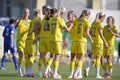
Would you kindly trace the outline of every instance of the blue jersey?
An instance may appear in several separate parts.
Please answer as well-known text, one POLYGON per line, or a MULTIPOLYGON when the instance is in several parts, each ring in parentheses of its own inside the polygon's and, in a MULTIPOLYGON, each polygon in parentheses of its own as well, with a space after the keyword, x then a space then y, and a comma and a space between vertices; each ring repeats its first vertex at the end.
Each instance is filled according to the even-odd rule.
POLYGON ((15 42, 11 40, 11 35, 15 34, 14 33, 14 27, 10 25, 9 25, 7 26, 6 26, 3 32, 4 42, 4 46, 9 46, 14 43, 11 42, 15 42))

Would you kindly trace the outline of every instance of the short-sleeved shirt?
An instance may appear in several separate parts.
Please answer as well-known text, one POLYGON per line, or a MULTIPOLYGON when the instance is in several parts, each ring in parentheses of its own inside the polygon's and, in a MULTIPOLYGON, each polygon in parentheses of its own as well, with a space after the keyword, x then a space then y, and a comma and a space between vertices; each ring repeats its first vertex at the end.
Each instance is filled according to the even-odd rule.
POLYGON ((50 36, 51 38, 50 39, 54 41, 62 41, 62 29, 65 25, 66 27, 66 25, 63 19, 59 17, 51 17, 50 22, 51 23, 50 36))
POLYGON ((100 35, 100 29, 103 29, 103 26, 100 24, 102 24, 98 19, 97 21, 92 23, 91 29, 90 33, 91 31, 92 40, 93 38, 93 43, 101 43, 99 44, 103 43, 103 41, 100 35))
POLYGON ((40 33, 40 37, 43 38, 49 38, 50 36, 50 27, 51 23, 50 25, 50 20, 46 20, 46 16, 42 19, 41 23, 41 27, 40 30, 41 28, 40 33))
POLYGON ((9 25, 7 26, 6 26, 3 32, 4 41, 4 45, 6 45, 10 46, 12 42, 15 42, 11 40, 11 35, 14 34, 14 27, 10 25, 9 25))
POLYGON ((21 41, 21 40, 25 41, 27 37, 28 32, 30 28, 30 26, 31 20, 27 20, 21 19, 17 27, 18 27, 18 29, 17 40, 21 41))
POLYGON ((115 36, 109 31, 109 28, 114 32, 118 31, 116 30, 118 29, 114 26, 110 26, 106 25, 105 27, 104 25, 103 34, 106 40, 109 45, 114 45, 115 36))
POLYGON ((74 26, 74 34, 71 34, 75 36, 73 40, 76 41, 88 42, 87 41, 87 37, 86 32, 87 28, 90 28, 90 22, 85 18, 79 18, 75 20, 73 24, 74 24, 73 28, 74 26))
MULTIPOLYGON (((35 26, 35 24, 40 23, 41 23, 41 18, 39 17, 35 17, 31 20, 29 32, 31 29, 32 31, 35 26)), ((27 39, 31 39, 34 40, 35 39, 35 35, 33 31, 31 35, 30 33, 27 38, 27 39)))

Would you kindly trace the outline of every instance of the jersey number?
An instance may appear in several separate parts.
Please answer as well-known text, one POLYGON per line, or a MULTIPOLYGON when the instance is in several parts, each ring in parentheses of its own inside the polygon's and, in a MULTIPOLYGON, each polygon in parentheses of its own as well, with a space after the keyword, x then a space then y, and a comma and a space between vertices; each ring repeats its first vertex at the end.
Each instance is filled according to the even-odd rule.
POLYGON ((5 35, 8 36, 9 34, 9 28, 6 28, 6 32, 5 35))
POLYGON ((96 28, 93 26, 91 29, 91 36, 94 37, 96 36, 95 31, 96 33, 96 28))
POLYGON ((81 29, 81 24, 79 24, 77 29, 77 33, 80 33, 81 29))
POLYGON ((54 33, 54 31, 56 27, 56 23, 52 23, 51 26, 51 33, 54 33))

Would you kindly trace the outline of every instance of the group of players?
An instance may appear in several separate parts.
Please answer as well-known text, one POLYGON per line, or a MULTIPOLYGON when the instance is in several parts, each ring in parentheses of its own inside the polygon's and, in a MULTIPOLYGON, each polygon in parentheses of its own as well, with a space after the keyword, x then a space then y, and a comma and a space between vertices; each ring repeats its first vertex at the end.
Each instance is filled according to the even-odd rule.
POLYGON ((40 54, 38 64, 38 75, 41 77, 47 78, 51 76, 55 79, 60 79, 63 77, 62 76, 58 74, 58 70, 60 57, 62 53, 62 32, 65 31, 69 32, 72 40, 71 56, 70 67, 70 74, 69 78, 78 79, 83 78, 82 73, 82 68, 84 56, 86 52, 87 40, 87 38, 89 38, 91 42, 92 46, 92 59, 90 63, 86 69, 84 70, 84 74, 87 78, 90 68, 95 65, 96 71, 96 78, 110 78, 112 77, 112 72, 113 66, 112 61, 112 57, 114 53, 114 42, 115 36, 120 37, 114 24, 115 22, 113 17, 111 16, 107 17, 106 22, 107 23, 103 28, 102 23, 105 19, 105 15, 101 12, 97 13, 94 22, 90 23, 89 19, 90 15, 90 11, 88 10, 83 10, 80 16, 76 18, 76 15, 74 11, 68 11, 67 15, 68 21, 67 23, 64 22, 63 17, 64 17, 66 13, 66 9, 64 7, 60 7, 59 11, 55 8, 50 8, 50 7, 46 5, 44 6, 43 6, 42 10, 44 17, 41 21, 40 14, 40 10, 38 9, 34 9, 33 13, 33 17, 31 21, 29 18, 28 18, 30 14, 29 9, 25 8, 23 11, 22 17, 21 18, 17 20, 16 26, 14 27, 18 29, 17 38, 17 52, 19 56, 18 59, 18 63, 15 54, 13 37, 14 31, 13 27, 15 22, 12 18, 10 21, 10 25, 5 27, 3 34, 4 40, 4 53, 1 64, 1 69, 5 69, 4 67, 5 57, 6 59, 6 54, 9 48, 13 54, 13 58, 15 65, 15 67, 18 71, 19 76, 23 76, 22 71, 22 66, 23 60, 24 58, 25 68, 24 76, 29 77, 34 77, 34 75, 32 69, 34 62, 35 56, 34 58, 35 52, 35 45, 38 40, 39 42, 39 50, 40 54), (102 65, 103 70, 105 71, 103 77, 101 77, 99 73, 100 69, 100 65, 102 65), (42 75, 42 65, 46 66, 45 67, 45 71, 42 75), (48 56, 47 52, 51 52, 50 53, 49 59, 47 56, 48 56), (53 62, 53 70, 51 70, 51 66, 53 62), (108 70, 107 68, 108 65, 108 70))

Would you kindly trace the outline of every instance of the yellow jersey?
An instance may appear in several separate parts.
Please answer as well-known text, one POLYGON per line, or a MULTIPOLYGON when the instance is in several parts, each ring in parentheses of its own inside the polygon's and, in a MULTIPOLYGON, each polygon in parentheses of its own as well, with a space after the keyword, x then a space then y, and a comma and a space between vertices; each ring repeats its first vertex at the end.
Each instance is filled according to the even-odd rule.
POLYGON ((87 28, 90 28, 90 24, 89 20, 88 20, 85 18, 79 18, 75 20, 74 21, 73 25, 74 24, 73 28, 74 30, 74 35, 72 36, 75 36, 73 40, 76 41, 87 42, 87 37, 86 32, 87 28))
POLYGON ((39 33, 41 38, 49 38, 50 36, 50 20, 46 20, 46 17, 44 17, 41 22, 41 24, 40 33, 39 33))
POLYGON ((65 25, 66 27, 66 25, 63 19, 59 17, 51 17, 50 22, 51 23, 50 34, 51 40, 56 41, 62 41, 62 29, 65 25))
POLYGON ((100 29, 104 29, 103 28, 100 21, 98 19, 97 21, 92 23, 91 29, 90 33, 91 31, 92 40, 93 38, 93 43, 101 43, 99 44, 103 43, 103 41, 100 35, 100 29))
POLYGON ((116 30, 118 29, 114 26, 110 26, 106 25, 105 27, 104 25, 103 34, 106 40, 109 45, 114 45, 115 36, 109 31, 109 28, 114 32, 118 31, 116 30))
MULTIPOLYGON (((34 17, 31 22, 29 31, 33 30, 35 26, 36 23, 40 23, 41 22, 41 18, 39 17, 34 17)), ((33 31, 31 35, 30 33, 27 38, 28 39, 35 39, 35 35, 33 31)))
POLYGON ((28 19, 28 20, 21 19, 17 27, 18 27, 17 40, 26 40, 30 26, 31 20, 28 19))

